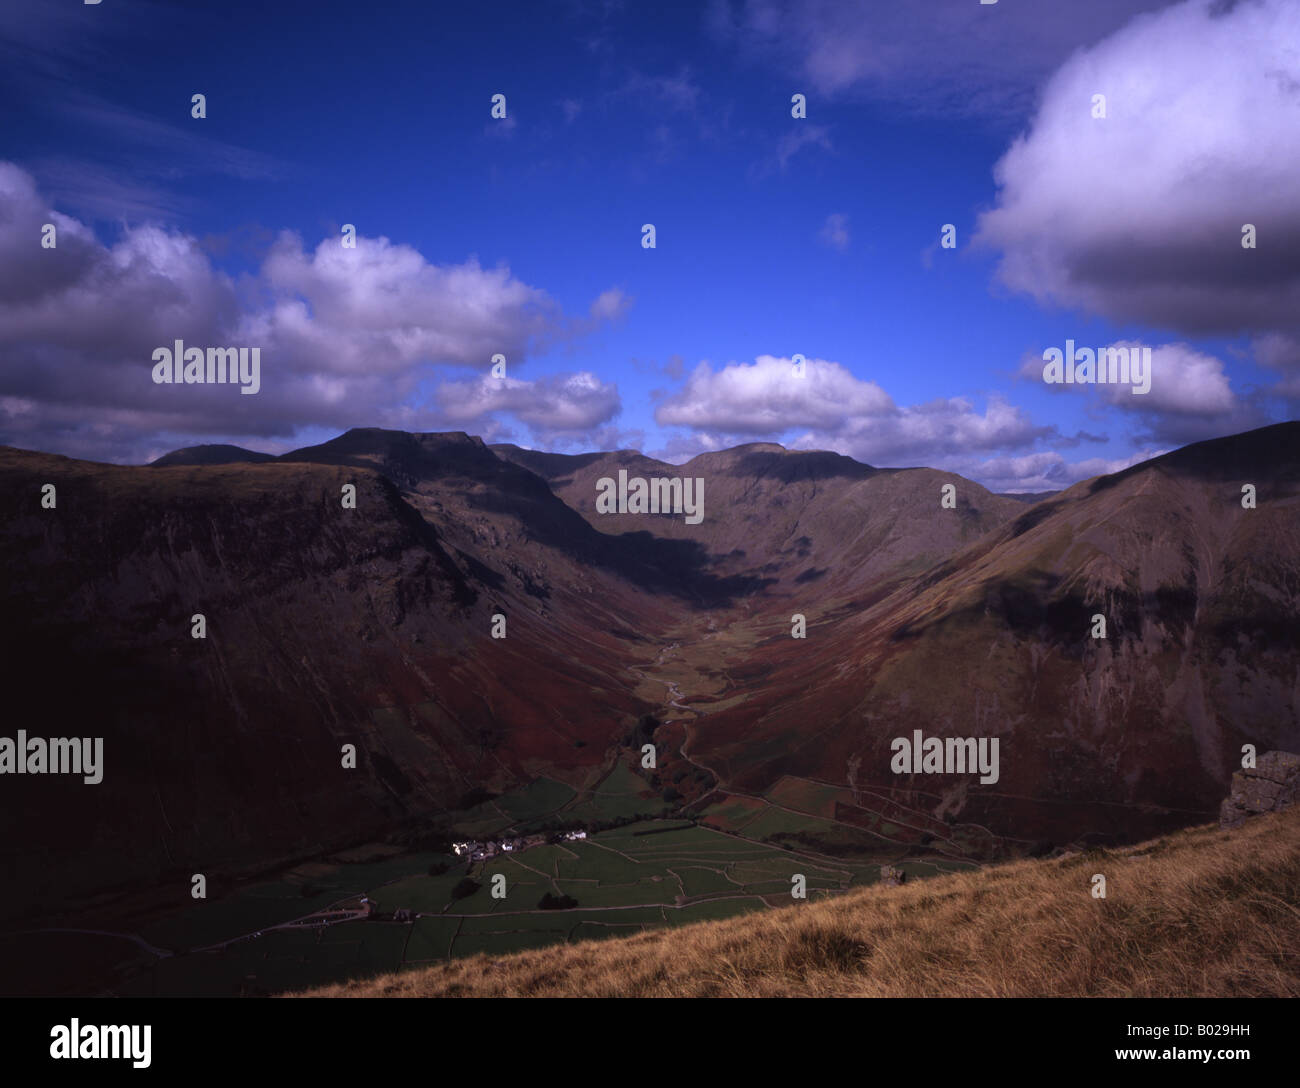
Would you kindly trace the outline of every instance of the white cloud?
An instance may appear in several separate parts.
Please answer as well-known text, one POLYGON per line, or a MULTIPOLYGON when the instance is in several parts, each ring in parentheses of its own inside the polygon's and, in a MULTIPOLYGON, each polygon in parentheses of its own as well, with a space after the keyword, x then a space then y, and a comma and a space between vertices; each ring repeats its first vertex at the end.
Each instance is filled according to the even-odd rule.
POLYGON ((588 435, 614 418, 622 408, 616 384, 603 382, 589 371, 577 373, 547 376, 532 381, 484 376, 469 381, 447 382, 438 386, 437 395, 440 416, 454 425, 475 424, 496 413, 507 413, 528 426, 538 438, 548 441, 562 435, 573 437, 588 435))
POLYGON ((951 459, 937 466, 975 480, 994 492, 1026 493, 1061 490, 1083 480, 1120 471, 1169 451, 1162 448, 1148 448, 1124 458, 1092 458, 1070 463, 1056 451, 1042 451, 1021 456, 984 459, 951 459))
POLYGON ((1082 308, 1115 320, 1145 322, 1191 334, 1300 328, 1300 79, 1300 6, 1292 0, 1247 0, 1229 5, 1213 0, 1189 0, 1138 20, 1064 64, 1049 83, 1030 131, 1015 141, 995 168, 999 189, 996 207, 979 217, 976 242, 1002 251, 998 275, 1008 285, 1043 302, 1082 308), (1241 248, 1242 226, 1248 222, 1259 228, 1259 249, 1241 248), (1107 95, 1107 118, 1092 117, 1094 94, 1107 95))
MULTIPOLYGON (((160 444, 155 435, 287 437, 303 427, 400 426, 434 430, 441 420, 436 412, 413 409, 421 388, 442 365, 486 367, 499 351, 513 367, 541 348, 583 335, 626 312, 631 300, 615 287, 596 297, 587 316, 569 317, 546 292, 519 281, 505 266, 486 270, 473 258, 455 265, 433 265, 410 246, 358 235, 356 249, 344 249, 336 236, 307 251, 295 234, 282 233, 256 272, 237 281, 213 266, 195 237, 154 226, 127 227, 113 245, 105 245, 81 222, 52 211, 29 175, 12 164, 0 163, 0 356, 0 441, 106 460, 129 460, 160 444), (152 351, 178 339, 192 346, 244 346, 261 348, 261 393, 245 397, 230 386, 169 386, 152 384, 152 351), (58 226, 57 249, 40 248, 41 223, 58 226)), ((539 384, 538 399, 511 401, 542 428, 577 428, 585 418, 607 419, 591 405, 609 402, 611 386, 593 390, 577 375, 569 386, 555 377, 539 384)))
POLYGON ((1055 440, 1068 447, 1099 439, 1081 432, 1072 439, 1061 437, 1054 426, 1036 426, 1020 408, 991 395, 981 412, 968 398, 947 398, 912 406, 898 406, 877 384, 856 378, 839 364, 811 359, 804 379, 791 377, 791 360, 762 355, 754 364, 732 364, 716 372, 705 363, 698 366, 681 392, 659 408, 658 423, 690 428, 672 435, 654 455, 672 463, 681 463, 696 455, 758 440, 779 441, 789 449, 828 449, 878 467, 926 466, 956 472, 997 491, 1057 491, 1078 481, 1121 469, 1165 450, 1146 451, 1125 459, 1093 458, 1070 462, 1058 451, 1031 449, 1042 440, 1055 440), (812 425, 799 432, 792 422, 796 417, 812 425))
POLYGON ((837 427, 851 414, 878 415, 892 410, 892 401, 876 383, 860 381, 839 363, 808 359, 803 377, 796 376, 793 360, 761 354, 753 364, 731 363, 715 372, 707 362, 701 362, 690 375, 684 388, 658 405, 654 418, 662 425, 742 433, 779 433, 794 427, 837 427))
MULTIPOLYGON (((1138 419, 1141 440, 1177 445, 1250 429, 1270 422, 1252 398, 1240 398, 1233 390, 1222 360, 1183 341, 1151 346, 1135 340, 1122 340, 1106 345, 1076 345, 1099 351, 1105 347, 1117 347, 1133 353, 1148 347, 1151 353, 1150 387, 1148 393, 1134 393, 1132 385, 1103 383, 1089 384, 1053 384, 1046 387, 1057 395, 1084 398, 1094 414, 1119 410, 1138 419)), ((1041 383, 1044 364, 1041 356, 1030 355, 1022 362, 1020 376, 1041 383)), ((1053 345, 1064 352, 1064 344, 1053 345)))
POLYGON ((460 265, 434 266, 412 247, 359 236, 355 249, 345 249, 338 239, 325 239, 308 255, 295 235, 283 233, 263 265, 260 278, 274 301, 250 321, 281 358, 300 369, 326 368, 338 372, 401 371, 420 361, 483 366, 497 350, 514 359, 526 353, 529 342, 547 335, 559 322, 558 309, 545 293, 514 278, 507 268, 482 269, 474 257, 460 265))
POLYGON ((940 457, 977 451, 1025 448, 1040 439, 1057 435, 1054 427, 1035 426, 1021 410, 997 396, 990 396, 982 413, 966 398, 947 398, 913 406, 900 406, 875 382, 859 379, 839 363, 818 359, 806 360, 804 377, 796 376, 792 359, 762 355, 752 364, 731 363, 716 372, 706 361, 698 365, 680 391, 660 403, 654 416, 660 425, 688 427, 697 433, 691 441, 670 443, 667 451, 677 454, 705 441, 703 448, 718 448, 758 439, 776 440, 787 433, 800 432, 789 441, 796 448, 831 449, 879 465, 930 464, 940 457))
POLYGON ((632 304, 631 298, 619 288, 610 288, 600 294, 590 307, 590 316, 596 323, 613 322, 625 316, 632 304))
MULTIPOLYGON (((1099 394, 1104 400, 1128 409, 1165 414, 1214 416, 1231 415, 1239 406, 1221 360, 1183 342, 1154 346, 1151 350, 1151 387, 1147 394, 1132 394, 1131 389, 1112 384, 1097 386, 1099 394)), ((1113 346, 1134 353, 1145 346, 1135 341, 1117 341, 1113 346)))
POLYGON ((1020 408, 995 395, 988 397, 983 413, 970 400, 960 397, 939 399, 914 406, 899 407, 877 416, 849 416, 834 430, 810 432, 795 439, 796 448, 828 448, 877 466, 939 465, 947 458, 982 451, 1026 448, 1041 439, 1057 436, 1055 427, 1035 425, 1020 408))

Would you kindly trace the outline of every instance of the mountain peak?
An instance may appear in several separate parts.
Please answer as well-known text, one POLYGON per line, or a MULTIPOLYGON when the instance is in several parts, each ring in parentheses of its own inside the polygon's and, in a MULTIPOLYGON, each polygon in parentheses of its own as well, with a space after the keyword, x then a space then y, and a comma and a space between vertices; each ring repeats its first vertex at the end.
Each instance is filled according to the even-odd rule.
POLYGON ((163 467, 183 465, 214 465, 236 463, 262 463, 276 460, 274 455, 250 450, 231 444, 201 444, 175 450, 163 455, 149 463, 150 467, 163 467))
POLYGON ((1115 473, 1100 477, 1091 483, 1090 492, 1103 490, 1142 472, 1158 467, 1176 475, 1218 480, 1242 478, 1242 482, 1254 482, 1243 477, 1254 475, 1264 478, 1293 477, 1300 473, 1300 421, 1287 421, 1232 435, 1197 442, 1141 462, 1115 473))

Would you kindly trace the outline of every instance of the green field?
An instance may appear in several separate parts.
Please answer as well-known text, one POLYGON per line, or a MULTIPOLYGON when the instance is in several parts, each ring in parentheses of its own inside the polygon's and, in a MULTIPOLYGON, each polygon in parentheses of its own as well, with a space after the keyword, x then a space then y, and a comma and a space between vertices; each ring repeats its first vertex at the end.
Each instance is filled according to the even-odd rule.
POLYGON ((709 806, 700 813, 703 819, 727 831, 738 832, 763 813, 764 809, 761 805, 748 799, 730 799, 709 806))
POLYGON ((396 970, 401 965, 410 927, 393 925, 341 926, 319 932, 275 931, 217 952, 198 953, 162 960, 149 972, 142 973, 114 991, 129 996, 198 994, 220 996, 267 993, 396 970))
POLYGON ((640 881, 648 874, 645 868, 622 850, 606 846, 604 836, 597 836, 590 841, 567 844, 571 857, 561 860, 558 866, 558 876, 568 880, 583 879, 595 880, 608 884, 622 884, 640 881))
POLYGON ((620 761, 605 779, 563 813, 566 818, 592 823, 619 818, 646 817, 659 815, 667 806, 657 794, 646 798, 638 795, 650 792, 650 783, 620 761))
MULTIPOLYGON (((732 832, 679 819, 658 818, 664 807, 658 798, 640 798, 648 783, 621 763, 592 791, 580 794, 555 780, 539 779, 522 792, 497 798, 467 813, 459 831, 477 825, 497 831, 541 819, 573 823, 641 815, 635 822, 591 834, 587 840, 542 845, 468 866, 464 859, 428 853, 408 853, 360 863, 327 862, 304 865, 276 880, 255 883, 208 902, 180 902, 177 912, 138 928, 148 941, 179 954, 153 962, 147 954, 119 956, 132 972, 111 989, 122 994, 211 995, 275 992, 486 953, 493 956, 552 944, 636 933, 647 927, 677 926, 769 909, 760 896, 785 904, 794 874, 805 876, 810 899, 877 882, 882 861, 899 864, 912 879, 971 865, 939 858, 897 862, 898 848, 862 853, 860 848, 885 845, 862 830, 772 806, 743 812, 728 801, 715 807, 732 832), (355 905, 364 893, 385 913, 405 908, 419 915, 413 922, 355 920, 319 928, 267 929, 344 901, 355 905), (565 910, 539 909, 543 894, 571 896, 578 907, 565 910), (453 900, 452 889, 469 874, 481 886, 471 894, 453 900), (492 896, 493 876, 505 877, 505 898, 492 896), (198 953, 185 950, 230 941, 221 951, 198 953), (448 865, 441 875, 429 876, 430 865, 448 865)), ((823 810, 832 800, 830 787, 785 779, 773 796, 823 810)))
POLYGON ((680 926, 706 921, 719 920, 761 910, 769 909, 758 898, 746 898, 718 901, 710 901, 666 912, 669 924, 680 926))
POLYGON ((740 893, 742 886, 726 876, 724 872, 716 868, 707 867, 698 862, 693 861, 688 864, 672 866, 684 886, 685 893, 688 897, 740 893))
POLYGON ((533 782, 522 792, 505 795, 497 799, 497 804, 516 820, 521 822, 541 817, 557 811, 574 799, 577 793, 567 785, 545 778, 539 778, 533 782))

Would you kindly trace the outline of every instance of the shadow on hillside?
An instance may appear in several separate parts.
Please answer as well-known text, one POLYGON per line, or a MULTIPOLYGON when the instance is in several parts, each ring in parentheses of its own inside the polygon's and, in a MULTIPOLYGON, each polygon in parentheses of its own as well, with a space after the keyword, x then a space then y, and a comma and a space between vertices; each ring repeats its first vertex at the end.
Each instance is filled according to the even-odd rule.
POLYGON ((1015 519, 1010 526, 1010 533, 1008 540, 1014 539, 1034 528, 1046 520, 1066 503, 1062 501, 1044 501, 1035 505, 1024 514, 1015 519))
POLYGON ((709 569, 717 559, 696 541, 660 538, 645 530, 606 537, 612 545, 611 569, 642 587, 692 601, 702 608, 721 608, 733 604, 737 598, 760 592, 778 580, 747 575, 720 576, 710 573, 709 569))
MULTIPOLYGON (((1090 633, 1094 614, 1106 617, 1107 637, 1113 642, 1140 637, 1145 626, 1161 628, 1169 638, 1183 639, 1196 622, 1199 599, 1197 585, 1164 585, 1147 592, 1136 593, 1114 585, 1098 596, 1086 598, 1074 589, 1066 587, 1064 577, 1036 569, 984 583, 979 601, 965 606, 943 610, 920 622, 904 624, 894 631, 890 641, 901 642, 918 638, 929 629, 948 624, 971 625, 987 620, 997 621, 1019 639, 1035 639, 1055 645, 1066 657, 1079 658, 1091 643, 1090 633)), ((1237 637, 1257 639, 1265 646, 1283 645, 1294 628, 1293 619, 1280 611, 1276 616, 1226 617, 1209 629, 1217 640, 1225 642, 1237 637)), ((939 580, 937 570, 923 583, 927 585, 939 580)))
MULTIPOLYGON (((1019 638, 1047 640, 1061 647, 1068 656, 1081 656, 1091 615, 1099 609, 1072 592, 1060 593, 1062 577, 1043 570, 1028 570, 1014 577, 991 580, 983 584, 980 598, 972 604, 940 610, 924 621, 903 624, 891 634, 890 641, 895 643, 918 639, 932 629, 945 626, 970 627, 989 620, 1000 623, 1019 638)), ((1113 618, 1108 615, 1108 623, 1117 626, 1113 618)), ((1124 619, 1137 621, 1136 615, 1124 619)))
POLYGON ((702 608, 725 608, 740 598, 761 591, 778 580, 744 575, 720 576, 710 572, 719 559, 696 541, 660 538, 646 530, 613 535, 601 533, 548 491, 536 500, 492 492, 462 496, 472 508, 522 519, 532 537, 542 544, 582 562, 624 578, 643 590, 676 597, 702 608))
MULTIPOLYGON (((470 509, 518 521, 531 539, 585 564, 617 574, 642 589, 679 598, 701 608, 727 607, 737 598, 759 591, 776 580, 744 576, 720 577, 709 572, 716 559, 702 546, 692 541, 658 539, 647 531, 612 536, 599 532, 557 497, 539 475, 478 448, 450 444, 436 451, 401 435, 375 457, 367 436, 347 434, 334 443, 289 455, 300 461, 349 465, 377 472, 388 486, 407 493, 397 500, 403 519, 415 518, 438 553, 445 558, 438 535, 420 513, 417 504, 426 493, 419 485, 437 481, 470 509)), ((481 569, 477 571, 484 583, 500 589, 500 576, 481 569)))

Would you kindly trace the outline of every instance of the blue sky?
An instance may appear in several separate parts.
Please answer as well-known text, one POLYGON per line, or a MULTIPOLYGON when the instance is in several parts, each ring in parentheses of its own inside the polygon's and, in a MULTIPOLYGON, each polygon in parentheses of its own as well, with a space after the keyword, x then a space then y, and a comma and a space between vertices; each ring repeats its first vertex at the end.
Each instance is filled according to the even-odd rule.
POLYGON ((1177 3, 777 3, 496 5, 160 4, 107 0, 98 5, 4 5, 0 17, 0 164, 0 411, 0 442, 102 460, 141 462, 178 445, 224 440, 277 453, 357 425, 466 432, 566 452, 628 445, 677 462, 700 451, 755 440, 838 450, 874 464, 944 466, 1001 490, 1048 490, 1190 441, 1293 417, 1300 386, 1296 88, 1300 14, 1281 0, 1247 0, 1222 12, 1206 0, 1177 3), (1151 395, 1043 384, 1042 351, 1067 341, 1151 345, 1156 357, 1151 395), (181 336, 188 344, 261 346, 262 391, 152 384, 150 350, 181 336), (1239 227, 1258 223, 1260 249, 1243 254, 1239 227), (58 223, 59 247, 39 248, 43 223, 58 223), (1090 117, 1092 92, 1108 94, 1108 117, 1090 117), (488 374, 495 350, 508 357, 505 382, 488 374), (937 247, 943 223, 957 227, 956 250, 937 247), (799 385, 789 376, 795 352, 811 361, 799 385), (342 224, 356 225, 358 249, 342 249, 342 224), (791 117, 792 94, 807 95, 807 118, 791 117), (206 94, 206 118, 190 117, 193 93, 206 94), (506 95, 506 120, 489 116, 496 93, 506 95), (656 249, 641 247, 643 223, 656 226, 656 249))

